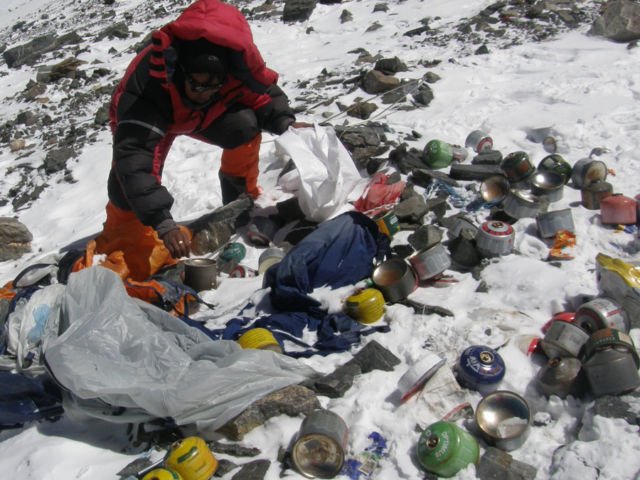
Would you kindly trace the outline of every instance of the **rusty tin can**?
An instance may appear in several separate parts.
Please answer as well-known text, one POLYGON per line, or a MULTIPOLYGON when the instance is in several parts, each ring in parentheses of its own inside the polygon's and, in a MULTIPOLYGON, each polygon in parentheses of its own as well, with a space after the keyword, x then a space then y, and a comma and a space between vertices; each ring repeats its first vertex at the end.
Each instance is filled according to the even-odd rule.
POLYGON ((583 365, 592 393, 597 397, 605 395, 617 395, 634 390, 640 386, 640 376, 638 372, 640 361, 632 340, 626 333, 613 329, 608 328, 599 330, 592 334, 585 346, 585 352, 583 365))
POLYGON ((553 320, 549 325, 544 337, 541 341, 541 347, 544 352, 549 358, 566 357, 578 357, 583 347, 589 338, 589 334, 573 323, 560 320, 553 320))
POLYGON ((333 478, 339 474, 344 464, 348 440, 348 427, 340 416, 328 410, 319 409, 312 412, 304 419, 302 423, 292 448, 291 457, 294 467, 299 473, 308 478, 319 478, 326 479, 333 478))
POLYGON ((615 300, 603 296, 595 298, 581 305, 576 311, 575 323, 588 333, 592 333, 598 330, 606 328, 613 328, 628 334, 630 327, 629 320, 623 308, 615 300))
POLYGON ((601 161, 588 158, 584 158, 577 161, 572 168, 571 179, 574 186, 578 189, 582 189, 597 181, 604 181, 607 176, 607 168, 605 163, 601 161))
POLYGON ((542 238, 552 238, 561 230, 565 230, 574 233, 575 229, 571 209, 565 209, 541 213, 536 218, 536 222, 539 233, 542 238))
POLYGON ((591 183, 587 186, 581 189, 581 202, 584 207, 590 210, 596 210, 600 209, 601 203, 602 200, 612 195, 613 187, 610 183, 603 181, 596 181, 591 183))
POLYGON ((586 391, 586 380, 580 359, 571 357, 565 358, 553 358, 548 361, 546 365, 541 368, 536 378, 539 386, 544 395, 548 396, 555 395, 561 398, 565 398, 569 395, 575 396, 579 396, 586 391))
POLYGON ((515 232, 512 226, 508 223, 497 220, 491 220, 483 223, 480 227, 476 235, 476 247, 479 253, 484 257, 493 257, 510 254, 513 251, 515 239, 515 232))

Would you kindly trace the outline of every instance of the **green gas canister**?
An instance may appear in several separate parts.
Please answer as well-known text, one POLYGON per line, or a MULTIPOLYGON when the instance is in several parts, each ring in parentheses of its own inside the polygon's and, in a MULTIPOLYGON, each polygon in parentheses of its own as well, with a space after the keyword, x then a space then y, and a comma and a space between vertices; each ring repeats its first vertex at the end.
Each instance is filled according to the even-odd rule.
POLYGON ((417 455, 419 464, 425 471, 430 472, 442 477, 451 477, 472 463, 476 464, 479 459, 479 446, 477 440, 470 434, 452 422, 439 421, 432 424, 422 432, 417 445, 417 455))
POLYGON ((425 146, 423 152, 423 160, 428 167, 434 169, 440 169, 448 167, 454 160, 460 162, 465 160, 467 153, 466 149, 448 143, 440 140, 430 140, 425 146))

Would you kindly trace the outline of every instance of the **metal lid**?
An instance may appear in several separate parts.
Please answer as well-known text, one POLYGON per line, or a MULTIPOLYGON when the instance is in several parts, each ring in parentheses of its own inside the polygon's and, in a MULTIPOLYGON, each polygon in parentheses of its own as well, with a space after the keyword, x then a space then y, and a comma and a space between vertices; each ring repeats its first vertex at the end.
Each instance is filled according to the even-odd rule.
POLYGON ((341 471, 345 458, 345 453, 341 445, 333 439, 325 435, 313 433, 302 436, 296 440, 293 446, 292 453, 292 460, 296 469, 303 475, 308 478, 333 478, 341 471))

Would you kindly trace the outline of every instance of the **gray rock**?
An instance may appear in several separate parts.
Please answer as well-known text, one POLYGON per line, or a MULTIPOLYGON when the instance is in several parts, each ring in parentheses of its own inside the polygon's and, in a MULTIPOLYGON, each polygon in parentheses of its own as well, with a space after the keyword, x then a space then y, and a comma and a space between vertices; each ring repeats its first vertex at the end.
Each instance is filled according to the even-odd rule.
POLYGON ((346 10, 343 10, 340 16, 340 23, 344 23, 348 22, 353 21, 353 15, 350 11, 345 9, 346 10))
MULTIPOLYGON (((216 477, 222 477, 239 467, 237 464, 226 459, 218 459, 218 466, 214 475, 216 477)), ((219 452, 214 452, 214 454, 219 452)))
POLYGON ((537 469, 530 465, 516 460, 509 454, 501 450, 494 447, 488 447, 485 451, 476 470, 476 477, 482 480, 534 480, 537 473, 537 469))
POLYGON ((595 20, 589 32, 591 35, 602 36, 617 42, 629 42, 635 40, 640 39, 640 3, 630 0, 612 0, 605 3, 603 14, 595 20))
POLYGON ((391 58, 384 58, 379 60, 375 63, 374 70, 379 71, 387 75, 391 75, 400 72, 404 72, 408 71, 407 65, 403 62, 397 57, 391 58))
POLYGON ((31 243, 33 236, 26 226, 16 219, 8 217, 0 217, 0 261, 19 259, 22 255, 31 251, 31 243))
POLYGON ((268 395, 254 403, 239 415, 220 428, 218 432, 233 440, 242 440, 245 435, 252 430, 264 424, 268 419, 282 414, 294 417, 308 414, 314 410, 320 408, 320 404, 314 392, 308 388, 298 385, 292 385, 268 395))
POLYGON ((422 196, 414 195, 398 203, 394 208, 394 212, 400 221, 418 224, 421 224, 424 217, 428 211, 428 208, 424 199, 422 196))
POLYGON ((63 170, 66 166, 66 162, 75 155, 74 149, 70 147, 64 147, 60 148, 49 151, 45 157, 44 164, 44 169, 47 174, 54 173, 63 170))
POLYGON ((72 44, 78 44, 82 42, 83 38, 74 31, 68 34, 59 37, 55 34, 49 34, 38 37, 27 43, 9 49, 3 52, 3 57, 10 68, 18 68, 24 65, 32 65, 45 53, 53 51, 58 49, 62 46, 72 44))
POLYGON ((408 236, 407 240, 412 247, 417 251, 428 248, 435 245, 441 241, 443 237, 443 233, 441 229, 433 225, 422 225, 414 232, 408 236))
POLYGON ((229 455, 237 457, 254 457, 260 454, 261 452, 258 448, 252 447, 247 447, 234 443, 225 443, 214 441, 208 441, 207 443, 210 449, 214 452, 218 454, 222 454, 229 455))
POLYGON ((77 59, 72 57, 73 58, 68 58, 56 64, 39 67, 36 76, 36 81, 44 84, 53 83, 63 78, 76 78, 78 67, 86 62, 77 59))
POLYGON ((640 425, 640 415, 636 412, 640 412, 640 392, 635 391, 621 396, 613 396, 609 395, 600 397, 595 400, 594 409, 594 414, 609 418, 618 418, 623 419, 632 425, 640 425))
POLYGON ((417 91, 412 95, 414 100, 419 104, 424 106, 428 106, 434 98, 433 91, 429 85, 425 84, 421 84, 417 91))
POLYGON ((283 11, 282 20, 285 22, 299 22, 307 20, 311 15, 317 3, 316 0, 286 0, 283 11))
POLYGON ((388 12, 389 8, 387 3, 376 3, 374 6, 373 13, 380 12, 388 12))
POLYGON ((392 371, 395 367, 401 363, 400 359, 373 339, 366 345, 345 365, 352 364, 358 364, 363 374, 368 373, 374 370, 392 371))
POLYGON ((375 94, 387 92, 399 86, 401 81, 398 78, 388 75, 376 70, 370 70, 365 75, 362 81, 362 87, 364 91, 370 94, 375 94))
POLYGON ((232 480, 263 480, 268 470, 271 463, 269 460, 263 459, 259 459, 261 460, 256 460, 243 465, 242 466, 239 472, 233 475, 232 480))
POLYGON ((358 102, 347 108, 346 112, 348 116, 365 120, 369 118, 373 112, 377 110, 377 104, 370 102, 358 102))
POLYGON ((356 364, 346 364, 337 368, 334 372, 312 382, 309 387, 320 395, 326 396, 330 398, 337 398, 341 397, 350 389, 353 384, 354 378, 362 373, 360 366, 356 364))

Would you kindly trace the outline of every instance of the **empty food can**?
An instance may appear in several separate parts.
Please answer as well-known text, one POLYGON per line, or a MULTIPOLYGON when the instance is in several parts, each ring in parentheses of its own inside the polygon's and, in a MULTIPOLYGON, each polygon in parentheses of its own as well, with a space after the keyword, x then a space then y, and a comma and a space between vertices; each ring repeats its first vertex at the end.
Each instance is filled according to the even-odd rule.
POLYGON ((308 478, 320 478, 327 479, 332 478, 339 474, 345 462, 345 456, 348 440, 348 429, 343 419, 331 411, 322 409, 311 412, 303 421, 292 448, 291 457, 295 469, 304 476, 308 478))
POLYGON ((476 247, 481 256, 488 257, 492 257, 510 254, 513 250, 515 239, 515 233, 513 227, 508 223, 497 220, 490 220, 483 223, 477 232, 476 237, 476 247))
POLYGON ((625 311, 617 302, 610 298, 604 297, 598 297, 581 305, 576 311, 575 324, 590 334, 598 330, 605 328, 612 328, 628 333, 630 328, 629 321, 625 311))
POLYGON ((516 190, 512 189, 503 201, 503 211, 513 218, 517 219, 526 218, 535 218, 539 213, 547 210, 548 202, 544 197, 539 197, 528 191, 522 190, 516 190))
POLYGON ((215 259, 205 258, 189 258, 184 261, 184 284, 192 288, 197 292, 216 288, 217 284, 217 267, 215 259))
POLYGON ((597 397, 605 395, 617 395, 634 390, 640 386, 640 377, 638 373, 640 362, 632 340, 626 333, 613 329, 608 328, 599 330, 592 334, 585 346, 585 352, 583 365, 592 393, 597 397))
POLYGON ((388 211, 382 212, 374 216, 373 219, 377 225, 379 230, 384 234, 391 238, 399 231, 399 221, 394 211, 390 210, 388 211))
POLYGON ((419 464, 424 470, 445 478, 452 477, 470 464, 477 464, 480 451, 477 440, 470 434, 453 423, 441 421, 432 424, 421 433, 416 450, 419 464))
POLYGON ((544 352, 549 358, 566 357, 579 357, 582 348, 589 338, 589 334, 573 323, 560 320, 553 320, 549 325, 544 337, 541 341, 541 347, 544 352))

